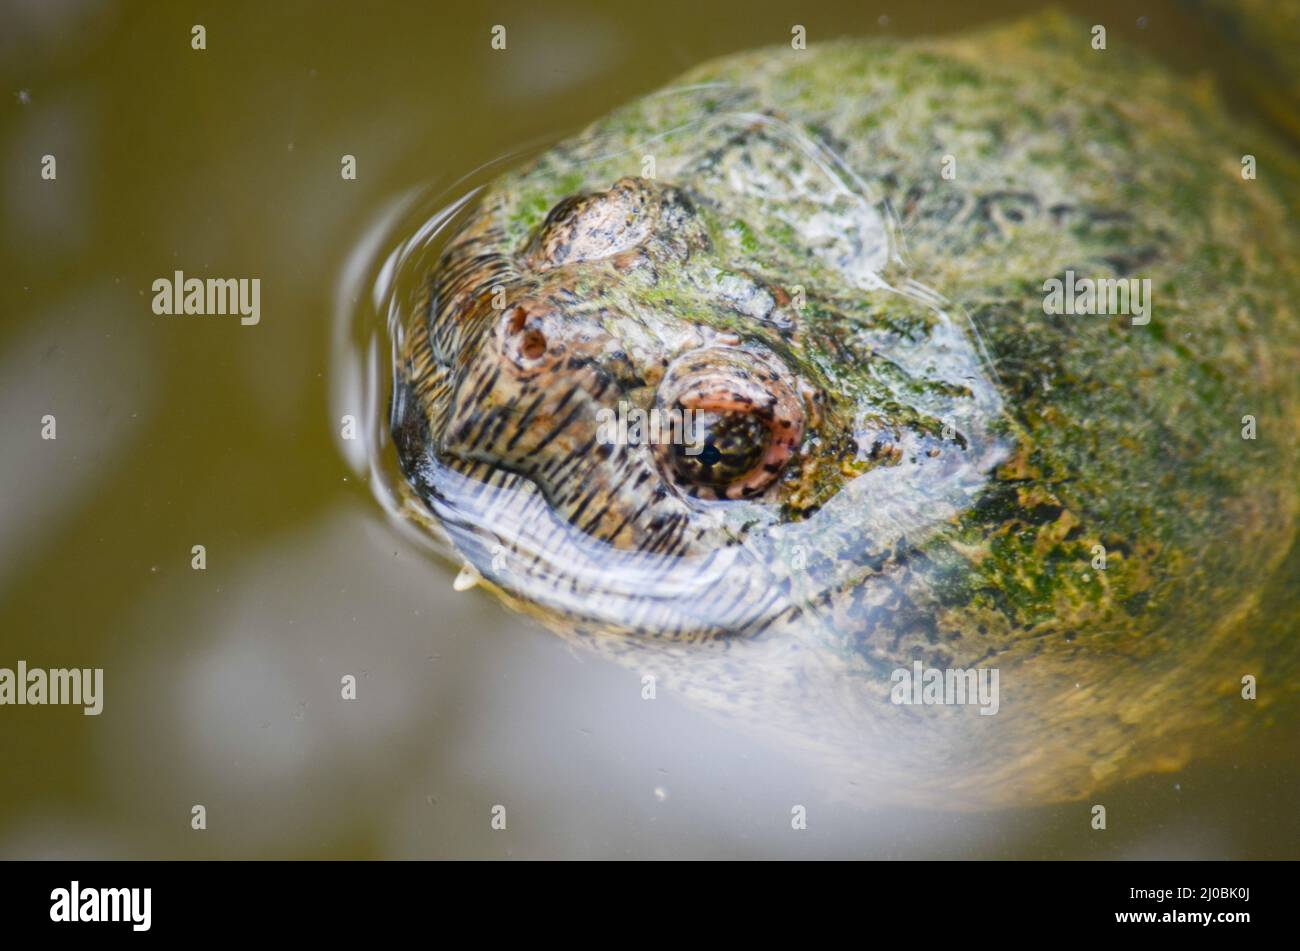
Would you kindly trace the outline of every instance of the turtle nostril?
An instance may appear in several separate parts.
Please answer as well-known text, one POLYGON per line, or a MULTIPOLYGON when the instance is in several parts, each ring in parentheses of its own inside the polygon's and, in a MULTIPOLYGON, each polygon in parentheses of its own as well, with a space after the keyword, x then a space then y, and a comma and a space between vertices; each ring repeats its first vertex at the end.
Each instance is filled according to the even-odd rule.
POLYGON ((539 359, 546 352, 547 342, 545 337, 539 330, 529 328, 525 331, 520 346, 520 351, 525 358, 531 360, 539 359))
POLYGON ((543 315, 536 311, 520 304, 507 312, 501 324, 501 345, 504 353, 520 371, 536 371, 548 355, 549 340, 540 325, 544 325, 543 315))

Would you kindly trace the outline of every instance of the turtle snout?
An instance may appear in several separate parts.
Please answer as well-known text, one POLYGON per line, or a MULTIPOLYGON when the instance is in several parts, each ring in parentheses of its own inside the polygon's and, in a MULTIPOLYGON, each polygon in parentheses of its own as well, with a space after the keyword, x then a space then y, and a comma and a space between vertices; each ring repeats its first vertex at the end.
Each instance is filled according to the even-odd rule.
POLYGON ((527 471, 543 463, 551 452, 578 451, 592 436, 596 403, 610 386, 608 375, 601 368, 601 355, 608 347, 608 336, 599 325, 565 313, 562 303, 539 294, 514 299, 495 316, 493 329, 458 367, 448 425, 440 443, 443 449, 470 458, 527 471))

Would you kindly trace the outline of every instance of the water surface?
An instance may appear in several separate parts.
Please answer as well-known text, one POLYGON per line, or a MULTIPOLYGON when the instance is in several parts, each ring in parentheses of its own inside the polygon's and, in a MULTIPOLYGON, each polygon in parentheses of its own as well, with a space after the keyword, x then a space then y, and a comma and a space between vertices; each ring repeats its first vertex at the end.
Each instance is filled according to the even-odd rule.
MULTIPOLYGON (((371 417, 385 396, 352 370, 380 358, 364 333, 339 332, 338 314, 393 218, 488 163, 546 144, 713 55, 788 40, 793 13, 773 2, 718 5, 495 4, 490 12, 441 4, 170 3, 158 6, 32 1, 6 4, 0 36, 0 225, 9 305, 0 327, 0 663, 105 668, 104 714, 54 707, 0 708, 0 855, 11 857, 877 856, 1030 857, 1293 857, 1299 832, 1295 720, 1219 756, 1107 791, 1110 829, 1092 832, 1086 803, 975 815, 859 808, 792 752, 766 746, 664 694, 646 703, 636 674, 581 655, 478 592, 453 594, 451 572, 378 503, 365 444, 340 441, 339 416, 371 417), (261 321, 153 315, 151 282, 179 268, 189 276, 261 278, 261 321), (39 180, 40 158, 57 155, 57 182, 39 180), (494 23, 508 25, 508 51, 489 48, 494 23), (790 830, 791 805, 807 806, 808 830, 790 830), (58 440, 40 441, 40 418, 56 415, 58 440), (357 677, 358 700, 339 698, 343 675, 357 677), (193 804, 206 805, 208 829, 190 829, 193 804), (357 180, 340 178, 342 155, 357 156, 357 180), (206 25, 207 50, 190 49, 193 24, 206 25), (207 570, 191 570, 191 546, 206 546, 207 570), (495 804, 507 806, 507 830, 489 826, 495 804)), ((1083 16, 1180 70, 1217 76, 1235 109, 1267 120, 1242 78, 1250 58, 1166 3, 1109 4, 1083 16)), ((811 38, 951 31, 1032 7, 1018 3, 838 4, 799 14, 811 38)), ((1275 611, 1295 612, 1295 586, 1273 592, 1275 611)))

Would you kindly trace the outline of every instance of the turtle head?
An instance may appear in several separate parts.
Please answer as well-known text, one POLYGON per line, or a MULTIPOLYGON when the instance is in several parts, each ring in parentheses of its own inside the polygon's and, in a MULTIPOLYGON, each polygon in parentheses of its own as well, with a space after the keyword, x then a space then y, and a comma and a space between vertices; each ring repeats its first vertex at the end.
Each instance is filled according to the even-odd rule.
MULTIPOLYGON (((962 449, 963 437, 921 406, 927 388, 910 376, 915 368, 885 361, 884 352, 902 337, 892 320, 917 342, 937 319, 929 309, 898 295, 882 303, 881 319, 858 326, 843 314, 836 296, 863 291, 823 282, 812 292, 799 285, 788 248, 764 247, 734 208, 702 191, 647 179, 625 178, 562 198, 525 235, 510 238, 511 200, 488 198, 448 246, 436 272, 427 329, 428 366, 437 383, 416 388, 421 424, 416 447, 430 463, 418 472, 450 471, 467 480, 454 494, 444 485, 423 495, 474 500, 475 512, 458 516, 515 552, 528 532, 529 572, 543 564, 548 585, 586 559, 607 576, 614 562, 658 573, 688 570, 696 580, 682 589, 699 598, 698 583, 733 579, 738 558, 748 582, 774 592, 768 567, 775 529, 797 525, 810 532, 814 516, 853 480, 876 468, 934 462, 935 446, 962 449)), ((942 393, 940 402, 971 395, 962 383, 942 393)), ((840 530, 843 517, 823 521, 821 529, 840 530)), ((664 607, 662 585, 652 600, 664 607)))
POLYGON ((449 250, 435 302, 432 337, 455 343, 443 355, 453 376, 446 394, 445 423, 435 437, 439 456, 503 468, 533 482, 562 519, 590 537, 619 548, 683 552, 716 543, 717 520, 699 517, 712 506, 742 501, 779 510, 796 493, 817 393, 792 362, 755 331, 758 322, 774 323, 781 290, 733 272, 724 291, 706 213, 681 189, 640 179, 621 179, 606 190, 560 200, 517 253, 482 267, 481 233, 449 250), (463 262, 479 260, 478 272, 463 262))

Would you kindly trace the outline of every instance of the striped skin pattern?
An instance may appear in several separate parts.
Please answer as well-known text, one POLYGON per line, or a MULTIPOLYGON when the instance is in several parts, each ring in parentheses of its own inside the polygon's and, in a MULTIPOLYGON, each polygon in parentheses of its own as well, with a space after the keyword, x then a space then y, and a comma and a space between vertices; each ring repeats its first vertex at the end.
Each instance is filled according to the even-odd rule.
MULTIPOLYGON (((458 224, 429 280, 429 307, 408 320, 395 372, 392 432, 412 495, 489 589, 558 632, 812 757, 853 796, 971 807, 1073 799, 1140 773, 1173 768, 1245 729, 1267 728, 1270 705, 1232 706, 1242 674, 1300 669, 1291 621, 1260 613, 1263 594, 1294 561, 1297 434, 1295 228, 1287 221, 1288 196, 1264 181, 1243 188, 1232 161, 1206 147, 1241 134, 1203 88, 1185 86, 1129 50, 1098 59, 1079 23, 1046 16, 963 38, 908 43, 852 42, 743 54, 707 64, 498 179, 458 224), (603 443, 597 414, 622 403, 645 410, 689 404, 743 421, 757 467, 724 484, 693 482, 664 446, 603 443), (998 667, 1004 697, 997 717, 960 707, 905 707, 889 703, 891 671, 918 661, 936 668, 998 667), (1154 318, 1045 316, 1042 282, 1069 269, 1094 276, 1150 278, 1158 296, 1154 318), (1249 411, 1269 437, 1244 443, 1237 420, 1249 411), (956 178, 939 175, 945 154, 957 157, 956 178)), ((1274 168, 1296 168, 1279 149, 1274 168)))

